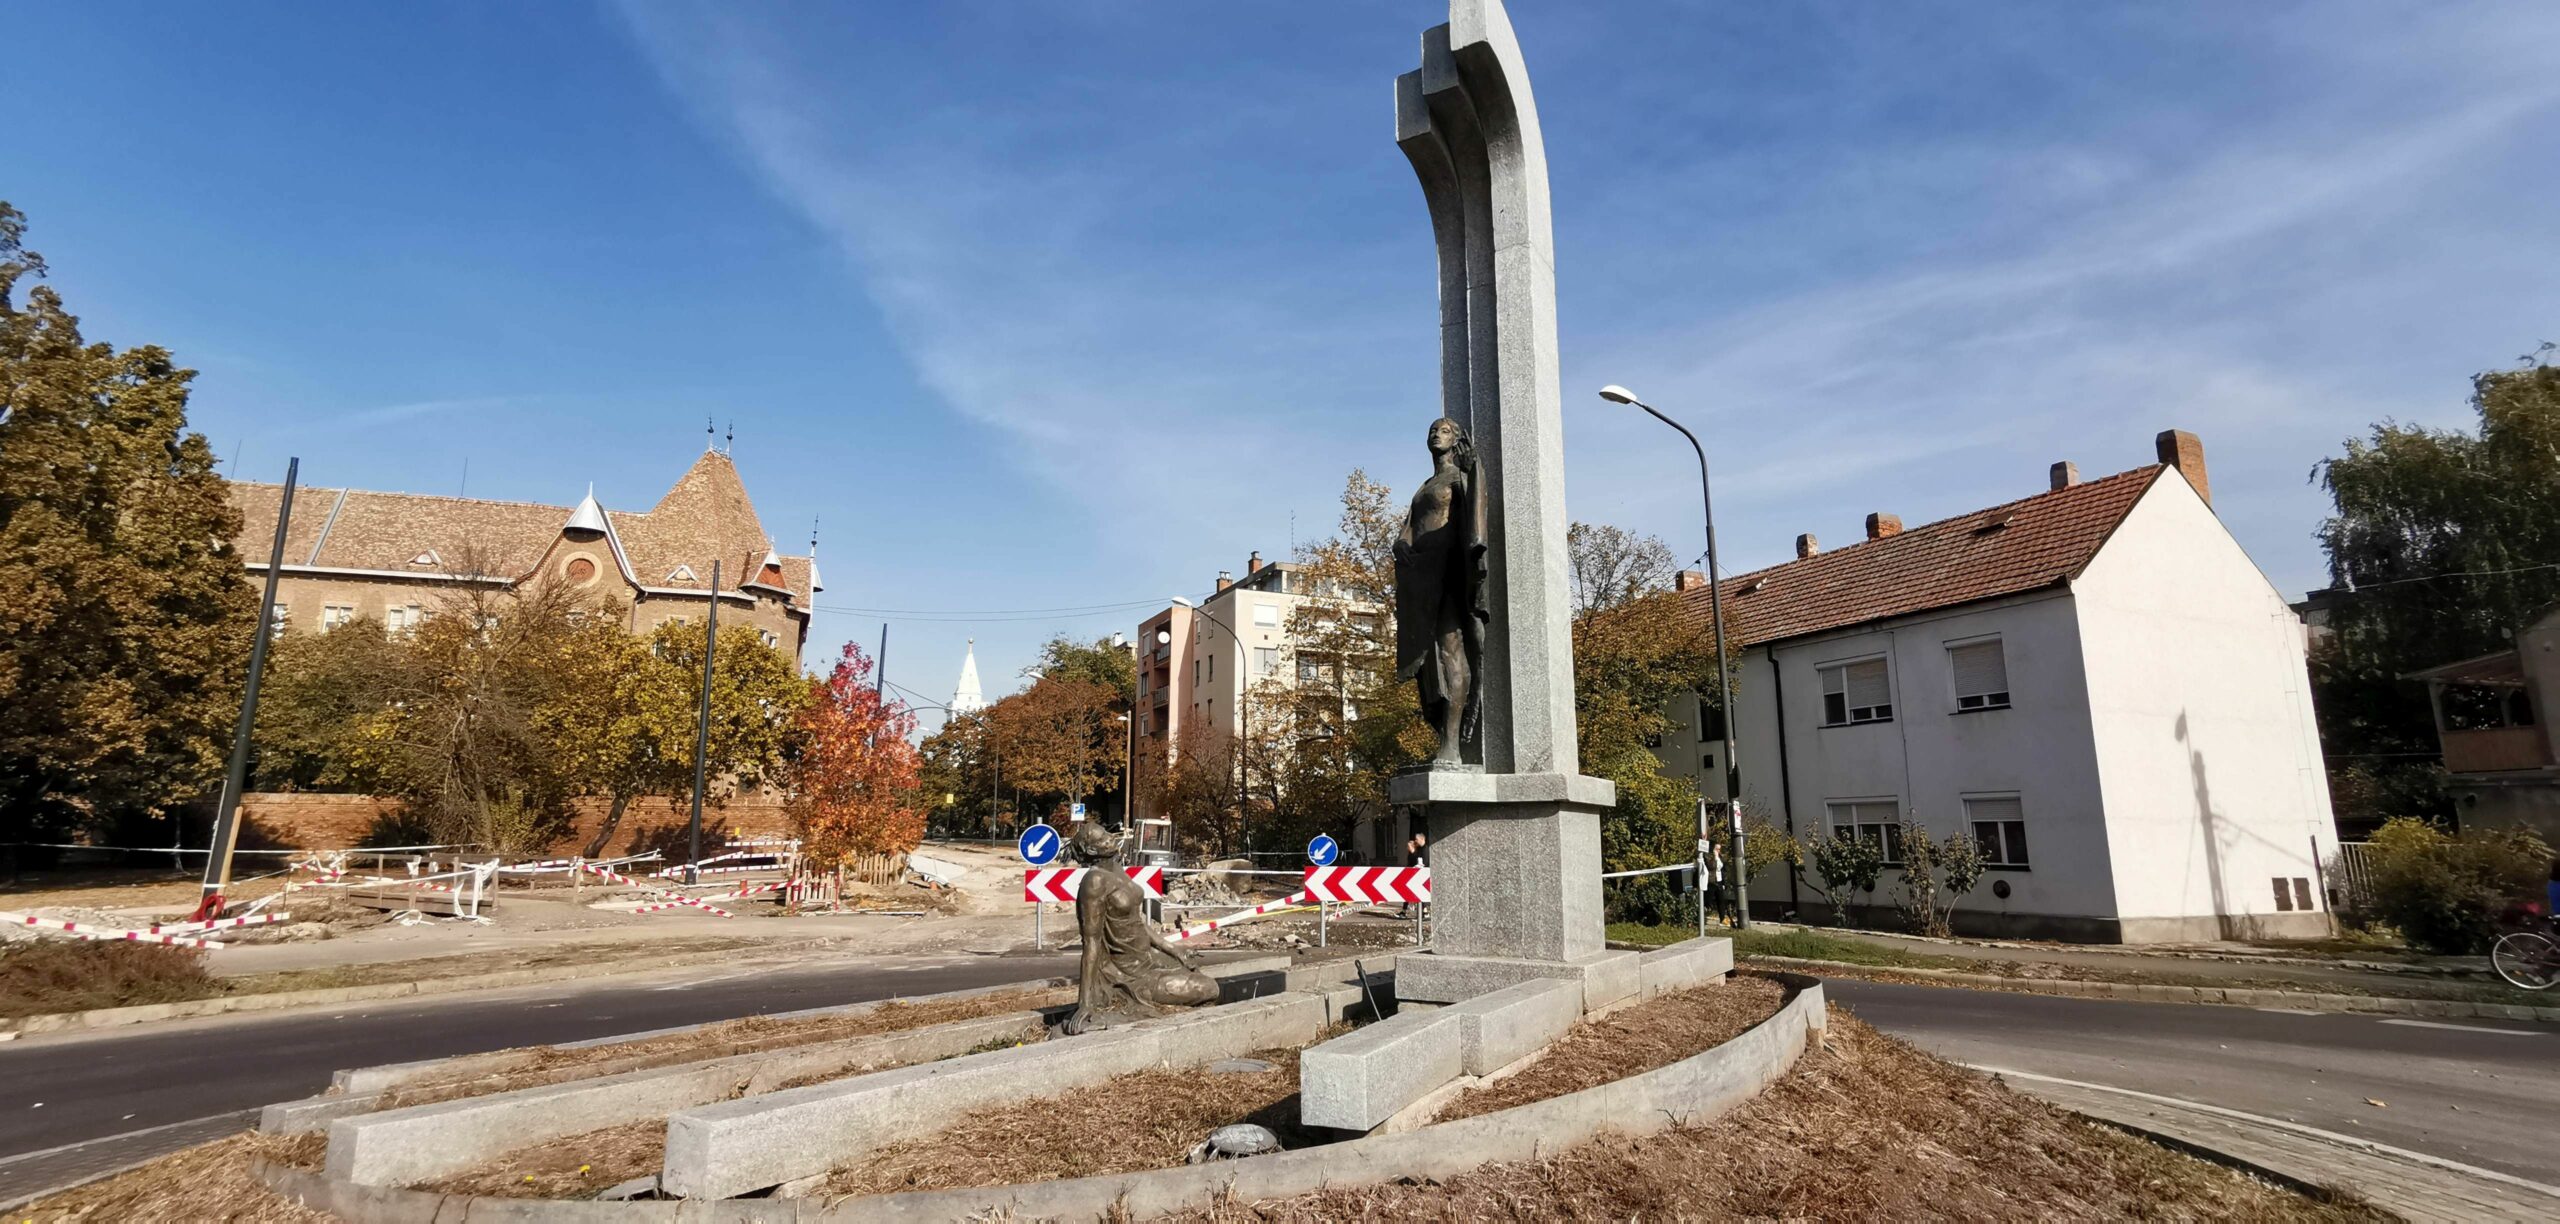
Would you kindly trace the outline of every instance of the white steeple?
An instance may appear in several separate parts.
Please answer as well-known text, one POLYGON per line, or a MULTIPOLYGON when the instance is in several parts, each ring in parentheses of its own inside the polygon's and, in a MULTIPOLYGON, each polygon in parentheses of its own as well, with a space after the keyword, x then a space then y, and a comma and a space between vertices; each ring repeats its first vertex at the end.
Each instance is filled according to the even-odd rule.
POLYGON ((609 531, 609 521, 595 497, 591 482, 586 494, 564 525, 563 530, 603 533, 609 531))
POLYGON ((954 716, 976 713, 984 709, 987 704, 984 698, 974 655, 974 638, 971 637, 951 706, 951 711, 954 716))

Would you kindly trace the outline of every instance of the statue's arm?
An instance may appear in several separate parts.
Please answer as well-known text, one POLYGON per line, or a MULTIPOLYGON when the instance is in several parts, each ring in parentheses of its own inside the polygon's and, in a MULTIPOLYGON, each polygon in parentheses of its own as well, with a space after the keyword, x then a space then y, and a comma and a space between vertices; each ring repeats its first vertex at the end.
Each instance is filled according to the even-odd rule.
POLYGON ((1101 899, 1095 898, 1089 902, 1080 892, 1076 908, 1081 947, 1079 963, 1077 1016, 1083 1016, 1101 996, 1103 989, 1101 974, 1105 953, 1101 899))
POLYGON ((1196 968, 1196 957, 1185 945, 1173 941, 1167 938, 1150 924, 1147 928, 1150 940, 1155 947, 1170 955, 1187 968, 1196 968))

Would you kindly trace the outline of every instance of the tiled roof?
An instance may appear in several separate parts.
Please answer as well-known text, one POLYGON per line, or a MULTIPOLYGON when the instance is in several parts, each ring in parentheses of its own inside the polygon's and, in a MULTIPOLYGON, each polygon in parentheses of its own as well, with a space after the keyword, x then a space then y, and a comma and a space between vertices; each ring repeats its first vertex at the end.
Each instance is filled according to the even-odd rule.
MULTIPOLYGON (((1729 624, 1745 644, 1759 644, 2042 588, 2079 574, 2166 467, 2148 466, 1928 524, 1723 580, 1722 592, 1729 624)), ((1708 615, 1709 593, 1702 585, 1685 595, 1690 612, 1702 623, 1708 615)))
MULTIPOLYGON (((572 518, 571 506, 302 486, 297 492, 284 558, 285 564, 398 572, 433 577, 470 570, 515 579, 530 571, 572 518)), ((649 512, 606 511, 640 586, 708 590, 713 559, 721 563, 723 587, 732 590, 756 577, 758 564, 771 547, 731 459, 706 451, 649 512), (680 567, 692 570, 692 578, 670 578, 680 567)), ((273 484, 233 483, 229 494, 245 520, 238 546, 245 560, 263 565, 268 557, 282 487, 273 484)), ((811 558, 784 556, 781 567, 787 588, 803 605, 808 601, 811 558)))

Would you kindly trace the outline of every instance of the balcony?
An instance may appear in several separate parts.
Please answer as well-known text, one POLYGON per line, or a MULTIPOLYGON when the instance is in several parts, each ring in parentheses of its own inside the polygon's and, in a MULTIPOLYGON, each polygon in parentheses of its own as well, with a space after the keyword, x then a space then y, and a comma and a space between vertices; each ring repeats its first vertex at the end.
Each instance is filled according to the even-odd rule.
POLYGON ((2550 765, 2541 729, 2531 726, 2440 731, 2443 760, 2448 771, 2456 774, 2505 772, 2541 769, 2550 765))

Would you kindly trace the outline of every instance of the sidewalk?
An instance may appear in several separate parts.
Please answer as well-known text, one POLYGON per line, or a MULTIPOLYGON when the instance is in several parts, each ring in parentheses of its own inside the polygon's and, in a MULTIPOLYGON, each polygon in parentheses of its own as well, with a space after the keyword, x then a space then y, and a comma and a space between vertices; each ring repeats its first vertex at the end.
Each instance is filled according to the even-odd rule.
POLYGON ((2268 953, 2248 945, 2182 945, 2167 949, 2101 946, 2072 946, 1927 938, 1870 931, 1757 922, 1753 929, 1774 932, 1798 931, 1924 958, 1935 968, 1960 968, 1959 961, 2010 977, 2166 982, 2306 989, 2321 993, 2368 994, 2389 997, 2476 999, 2509 994, 2498 981, 2471 968, 2480 958, 2444 958, 2441 964, 2407 967, 2359 962, 2335 963, 2268 953), (1992 966, 2014 966, 2008 971, 1994 971, 1992 966))
POLYGON ((2010 1087, 2093 1119, 2194 1149, 2299 1187, 2349 1192, 2411 1221, 2545 1220, 2560 1217, 2560 1188, 2307 1126, 2168 1097, 1985 1066, 1974 1068, 1998 1076, 2010 1087))

